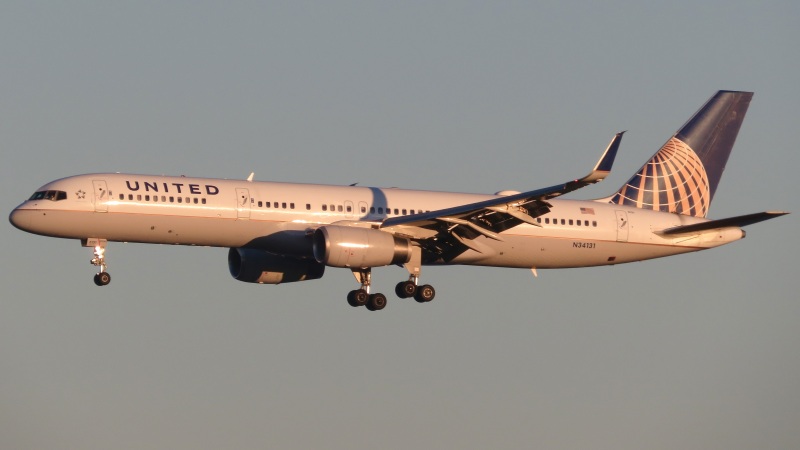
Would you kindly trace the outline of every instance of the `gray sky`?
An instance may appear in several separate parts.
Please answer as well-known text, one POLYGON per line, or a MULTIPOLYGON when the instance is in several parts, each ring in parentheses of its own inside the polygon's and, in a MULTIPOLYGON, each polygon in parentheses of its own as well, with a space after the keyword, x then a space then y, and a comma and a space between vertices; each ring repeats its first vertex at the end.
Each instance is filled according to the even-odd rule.
MULTIPOLYGON (((800 448, 800 305, 797 295, 797 214, 749 227, 746 240, 707 252, 615 267, 540 272, 538 280, 523 270, 459 267, 426 269, 422 280, 437 287, 437 300, 425 305, 395 299, 379 314, 347 306, 344 294, 357 286, 349 271, 330 269, 321 281, 258 287, 233 280, 228 274, 225 249, 111 244, 108 254, 112 284, 102 289, 93 285, 89 251, 75 242, 28 235, 5 222, 0 320, 0 447, 18 449, 265 448, 366 448, 731 449, 800 448)), ((337 2, 63 2, 5 1, 0 6, 0 197, 6 214, 46 181, 74 174, 108 171, 242 178, 255 171, 256 179, 407 187, 489 193, 504 189, 532 189, 584 175, 615 132, 628 129, 610 179, 569 196, 590 199, 614 192, 716 89, 751 90, 756 93, 709 214, 717 218, 771 209, 800 211, 797 193, 800 89, 797 85, 800 6, 797 2, 677 1, 658 6, 636 2, 337 2)), ((389 294, 406 271, 392 266, 374 271, 377 289, 389 294)))

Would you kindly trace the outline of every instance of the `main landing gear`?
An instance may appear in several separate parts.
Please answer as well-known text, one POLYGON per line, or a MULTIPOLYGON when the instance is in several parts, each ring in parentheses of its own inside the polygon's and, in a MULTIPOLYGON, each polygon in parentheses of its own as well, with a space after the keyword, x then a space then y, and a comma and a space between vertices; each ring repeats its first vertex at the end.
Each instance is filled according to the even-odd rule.
MULTIPOLYGON (((408 298, 413 297, 417 302, 422 303, 430 302, 435 296, 435 291, 433 287, 429 285, 419 285, 419 280, 421 257, 421 252, 417 246, 413 251, 411 261, 403 266, 409 271, 409 280, 398 283, 395 288, 395 292, 399 298, 408 298)), ((361 288, 348 293, 347 299, 349 304, 354 307, 364 306, 371 311, 376 311, 385 308, 387 300, 385 295, 378 293, 370 294, 371 280, 371 268, 360 268, 358 269, 352 269, 353 274, 358 282, 361 284, 361 288)))
POLYGON ((93 257, 90 261, 91 264, 99 267, 99 272, 94 277, 94 283, 98 286, 105 286, 109 284, 111 280, 110 274, 107 271, 107 265, 105 259, 105 247, 108 242, 104 239, 96 239, 92 238, 82 241, 82 245, 88 247, 94 247, 93 257))
POLYGON ((430 302, 435 296, 435 290, 431 285, 427 285, 418 286, 418 276, 412 275, 409 280, 398 283, 395 288, 396 295, 400 298, 408 298, 413 297, 417 302, 421 303, 430 302))
MULTIPOLYGON (((371 281, 371 268, 364 269, 352 269, 354 275, 356 279, 361 285, 360 289, 353 290, 348 293, 347 298, 348 303, 354 307, 365 306, 368 310, 373 311, 381 310, 386 307, 387 299, 385 295, 380 293, 370 293, 371 281)), ((411 276, 409 280, 401 282, 396 285, 395 292, 399 298, 408 298, 413 297, 417 302, 422 303, 430 302, 435 296, 435 291, 433 287, 429 285, 417 286, 418 276, 411 276)))
POLYGON ((385 308, 387 301, 386 296, 380 293, 370 294, 371 278, 371 267, 364 269, 353 269, 353 273, 357 281, 361 283, 361 288, 348 293, 347 299, 349 304, 354 307, 364 306, 371 311, 376 311, 385 308))

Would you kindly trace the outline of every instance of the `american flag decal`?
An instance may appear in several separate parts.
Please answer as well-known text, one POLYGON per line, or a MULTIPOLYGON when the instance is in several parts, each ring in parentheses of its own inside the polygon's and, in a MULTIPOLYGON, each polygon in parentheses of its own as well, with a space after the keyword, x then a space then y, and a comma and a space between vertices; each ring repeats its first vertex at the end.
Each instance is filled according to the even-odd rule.
POLYGON ((581 214, 585 214, 594 215, 595 213, 593 208, 587 208, 581 207, 580 210, 581 214))

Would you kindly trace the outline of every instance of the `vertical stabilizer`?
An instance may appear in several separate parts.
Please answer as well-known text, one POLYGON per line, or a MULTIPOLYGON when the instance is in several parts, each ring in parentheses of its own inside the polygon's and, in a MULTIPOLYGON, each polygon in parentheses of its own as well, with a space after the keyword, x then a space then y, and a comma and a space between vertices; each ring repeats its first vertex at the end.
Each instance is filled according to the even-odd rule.
POLYGON ((707 101, 705 105, 624 185, 611 198, 611 203, 705 218, 752 97, 753 92, 719 91, 707 101))

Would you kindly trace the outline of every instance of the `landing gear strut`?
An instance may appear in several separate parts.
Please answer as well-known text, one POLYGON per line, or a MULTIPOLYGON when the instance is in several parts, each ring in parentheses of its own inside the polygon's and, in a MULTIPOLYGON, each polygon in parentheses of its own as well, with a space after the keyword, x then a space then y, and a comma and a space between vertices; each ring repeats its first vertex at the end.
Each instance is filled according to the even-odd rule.
POLYGON ((94 277, 94 283, 98 286, 104 286, 109 284, 111 280, 110 274, 107 271, 107 265, 105 259, 105 247, 108 242, 104 239, 89 238, 81 242, 83 246, 94 247, 93 257, 90 261, 91 264, 99 267, 99 272, 94 277))

